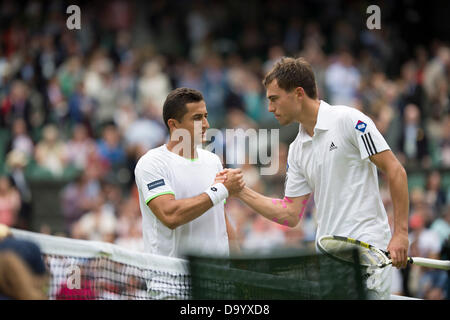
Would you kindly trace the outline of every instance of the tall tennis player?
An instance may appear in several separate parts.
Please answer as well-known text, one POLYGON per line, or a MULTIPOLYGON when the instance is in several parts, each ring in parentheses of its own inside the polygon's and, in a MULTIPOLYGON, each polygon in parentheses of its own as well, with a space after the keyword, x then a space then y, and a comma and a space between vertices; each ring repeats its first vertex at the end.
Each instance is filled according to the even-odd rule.
MULTIPOLYGON (((406 266, 408 246, 408 218, 409 204, 406 172, 391 150, 371 119, 357 109, 346 106, 333 106, 318 99, 317 88, 312 68, 305 59, 281 58, 263 79, 270 110, 282 126, 295 122, 300 123, 297 137, 289 146, 285 195, 284 199, 270 199, 246 187, 238 194, 239 198, 252 208, 270 220, 293 227, 298 224, 303 214, 308 197, 313 191, 317 210, 317 219, 318 227, 315 241, 325 234, 349 237, 358 239, 389 251, 393 267, 402 268, 406 266), (386 212, 379 193, 377 167, 386 175, 394 208, 394 227, 391 233, 386 212)), ((375 272, 367 281, 370 297, 376 299, 389 299, 390 293, 392 267, 386 267, 375 272)), ((218 175, 227 178, 226 170, 218 175)))

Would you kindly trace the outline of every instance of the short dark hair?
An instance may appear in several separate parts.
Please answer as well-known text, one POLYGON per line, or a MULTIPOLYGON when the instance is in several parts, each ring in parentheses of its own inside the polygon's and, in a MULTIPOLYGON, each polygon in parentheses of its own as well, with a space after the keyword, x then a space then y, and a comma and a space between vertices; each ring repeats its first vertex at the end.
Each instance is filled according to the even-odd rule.
POLYGON ((282 57, 265 76, 263 80, 263 84, 266 88, 273 80, 277 80, 278 86, 285 91, 289 92, 298 87, 302 87, 309 98, 317 99, 317 90, 314 73, 310 64, 303 58, 282 57))
POLYGON ((197 90, 183 87, 172 90, 168 95, 164 103, 163 108, 163 119, 166 126, 169 131, 168 119, 175 119, 179 122, 187 112, 186 104, 194 102, 199 102, 204 100, 203 95, 197 90))

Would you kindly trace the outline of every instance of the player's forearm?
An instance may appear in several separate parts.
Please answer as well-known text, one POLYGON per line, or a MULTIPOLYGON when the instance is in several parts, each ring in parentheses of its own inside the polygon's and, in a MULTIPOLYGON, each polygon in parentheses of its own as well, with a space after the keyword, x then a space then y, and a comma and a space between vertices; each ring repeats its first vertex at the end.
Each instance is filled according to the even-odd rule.
POLYGON ((280 204, 279 202, 285 200, 279 199, 274 199, 264 196, 253 190, 247 187, 246 187, 236 196, 244 202, 255 211, 262 215, 266 218, 277 223, 293 227, 297 225, 300 219, 300 217, 292 212, 291 211, 286 204, 280 204))
POLYGON ((236 231, 231 224, 226 214, 225 215, 226 226, 228 237, 230 253, 233 254, 238 254, 242 251, 240 251, 239 240, 237 236, 236 231))
POLYGON ((179 226, 187 223, 195 219, 211 208, 213 204, 210 198, 205 192, 197 196, 189 198, 176 200, 171 201, 169 205, 166 209, 166 218, 167 224, 166 224, 169 228, 174 229, 179 226))
POLYGON ((409 205, 408 190, 407 177, 406 172, 400 164, 397 166, 388 173, 388 179, 391 196, 393 202, 394 214, 394 233, 401 233, 407 235, 408 231, 408 223, 409 205))

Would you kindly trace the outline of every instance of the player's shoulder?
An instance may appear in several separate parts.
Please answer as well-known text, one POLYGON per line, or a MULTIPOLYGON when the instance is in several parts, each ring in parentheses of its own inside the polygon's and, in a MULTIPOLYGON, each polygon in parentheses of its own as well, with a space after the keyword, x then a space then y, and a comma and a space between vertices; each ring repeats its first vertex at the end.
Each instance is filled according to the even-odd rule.
POLYGON ((202 148, 197 148, 197 151, 200 157, 205 159, 208 161, 219 161, 220 163, 220 159, 218 155, 210 151, 206 150, 202 148))
POLYGON ((360 111, 353 107, 352 107, 345 105, 328 105, 329 107, 329 114, 333 119, 338 120, 345 118, 352 117, 359 114, 363 114, 360 111))
POLYGON ((361 117, 367 117, 367 115, 357 108, 345 105, 336 105, 332 106, 332 110, 333 109, 335 114, 338 116, 345 118, 349 118, 351 119, 361 117))
POLYGON ((358 126, 367 126, 371 121, 370 117, 358 109, 354 107, 343 105, 333 105, 330 109, 332 113, 331 117, 339 124, 339 128, 343 128, 345 129, 349 127, 353 127, 357 129, 358 126))
POLYGON ((168 157, 165 154, 167 149, 166 149, 164 145, 148 150, 145 154, 141 156, 137 162, 136 167, 137 168, 144 168, 157 164, 162 164, 160 163, 165 161, 162 161, 168 157))

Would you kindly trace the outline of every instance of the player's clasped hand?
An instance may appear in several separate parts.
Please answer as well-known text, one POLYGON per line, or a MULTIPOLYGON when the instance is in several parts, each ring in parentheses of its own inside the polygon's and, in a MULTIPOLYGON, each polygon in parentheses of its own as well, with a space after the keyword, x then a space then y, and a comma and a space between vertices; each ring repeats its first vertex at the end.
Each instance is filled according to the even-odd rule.
POLYGON ((225 169, 217 174, 214 182, 217 183, 223 183, 228 190, 228 191, 230 195, 234 195, 238 193, 245 187, 245 183, 243 177, 242 170, 238 168, 239 169, 225 169))
POLYGON ((407 264, 408 255, 407 257, 409 242, 407 234, 403 235, 404 234, 394 234, 389 244, 387 249, 389 253, 391 261, 393 266, 397 268, 405 268, 407 264))

